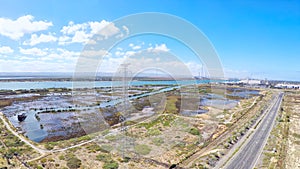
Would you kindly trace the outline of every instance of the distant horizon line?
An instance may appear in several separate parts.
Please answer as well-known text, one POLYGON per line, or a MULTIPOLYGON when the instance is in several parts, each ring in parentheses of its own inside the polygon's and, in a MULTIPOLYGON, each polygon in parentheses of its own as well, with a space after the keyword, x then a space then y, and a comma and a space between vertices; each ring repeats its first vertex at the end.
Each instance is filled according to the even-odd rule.
MULTIPOLYGON (((0 77, 9 77, 9 76, 13 77, 24 76, 24 77, 29 76, 41 76, 50 77, 54 78, 59 75, 62 76, 62 75, 65 76, 73 77, 75 72, 39 72, 35 71, 31 72, 27 71, 29 72, 0 72, 0 77)), ((218 79, 233 80, 243 80, 247 79, 252 80, 263 80, 267 79, 269 81, 274 81, 293 82, 300 82, 300 80, 292 80, 280 79, 258 78, 240 77, 242 78, 236 77, 225 77, 221 78, 209 77, 202 77, 197 75, 193 75, 190 77, 179 75, 178 76, 178 77, 193 78, 197 77, 198 78, 218 79)), ((98 72, 97 71, 96 76, 111 76, 115 73, 113 72, 98 72)), ((152 77, 155 75, 164 75, 166 74, 154 73, 141 73, 138 77, 149 75, 147 76, 152 77)), ((93 74, 96 72, 80 72, 83 74, 93 74)), ((158 76, 161 77, 167 77, 165 76, 158 76)))

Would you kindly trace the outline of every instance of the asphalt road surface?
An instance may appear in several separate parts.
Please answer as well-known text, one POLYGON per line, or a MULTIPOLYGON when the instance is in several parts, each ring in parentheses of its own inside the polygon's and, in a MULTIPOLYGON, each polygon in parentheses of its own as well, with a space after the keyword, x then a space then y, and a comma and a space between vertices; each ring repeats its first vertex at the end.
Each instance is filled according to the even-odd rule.
POLYGON ((245 144, 235 155, 224 168, 229 169, 253 169, 265 145, 269 135, 273 127, 273 125, 283 97, 283 93, 280 93, 274 105, 271 105, 272 107, 261 123, 250 138, 245 144))

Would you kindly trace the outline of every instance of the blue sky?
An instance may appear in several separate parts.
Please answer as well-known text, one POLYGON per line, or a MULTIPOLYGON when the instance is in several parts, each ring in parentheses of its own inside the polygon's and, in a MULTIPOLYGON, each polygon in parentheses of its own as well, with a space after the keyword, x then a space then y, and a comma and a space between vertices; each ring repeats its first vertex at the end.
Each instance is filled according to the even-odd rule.
MULTIPOLYGON (((188 1, 176 0, 170 1, 164 0, 142 1, 124 0, 106 1, 92 0, 87 2, 81 1, 18 1, 13 0, 7 1, 0 0, 0 71, 24 72, 29 71, 72 71, 76 62, 76 57, 81 51, 86 42, 82 37, 72 42, 63 38, 75 36, 62 31, 64 27, 93 22, 101 23, 101 21, 110 22, 127 15, 144 12, 161 12, 171 14, 185 19, 200 29, 208 38, 214 46, 220 58, 227 77, 280 79, 291 80, 300 80, 300 1, 235 1, 211 1, 192 0, 188 1), (14 29, 14 25, 10 21, 14 21, 18 25, 27 27, 27 29, 14 29), (36 22, 35 25, 28 25, 25 21, 36 22), (9 27, 12 31, 7 30, 9 27), (22 18, 17 22, 18 18, 22 18)), ((180 44, 170 39, 147 36, 145 37, 137 37, 120 44, 124 50, 132 50, 132 46, 139 46, 143 49, 156 46, 167 48, 181 58, 184 62, 189 63, 193 62, 189 56, 194 54, 180 44), (129 46, 130 42, 134 45, 129 46)), ((192 68, 193 73, 197 75, 197 68, 192 68)), ((194 67, 198 64, 195 60, 194 67)))

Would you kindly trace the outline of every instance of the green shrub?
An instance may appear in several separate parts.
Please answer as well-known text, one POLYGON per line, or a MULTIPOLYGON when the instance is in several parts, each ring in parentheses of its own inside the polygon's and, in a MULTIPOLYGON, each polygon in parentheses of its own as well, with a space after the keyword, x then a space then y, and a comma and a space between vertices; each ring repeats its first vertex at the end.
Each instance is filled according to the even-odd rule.
POLYGON ((153 138, 152 141, 153 144, 157 146, 161 146, 164 142, 163 138, 153 138))
POLYGON ((104 163, 103 168, 104 169, 118 169, 119 168, 119 164, 115 161, 114 160, 110 160, 110 161, 104 163))
POLYGON ((48 159, 44 158, 42 160, 41 158, 41 163, 44 163, 48 161, 46 160, 48 159))
POLYGON ((59 160, 65 160, 65 157, 62 155, 60 155, 59 158, 59 160))
POLYGON ((147 146, 149 145, 136 145, 134 148, 136 152, 142 155, 146 155, 150 153, 151 149, 147 146))
POLYGON ((121 161, 121 162, 125 162, 125 163, 129 162, 131 158, 129 157, 124 157, 121 161))
POLYGON ((52 150, 54 147, 52 145, 46 144, 45 147, 47 150, 52 150))
POLYGON ((94 153, 98 151, 101 151, 102 149, 99 145, 95 144, 94 144, 87 146, 87 150, 88 148, 89 152, 94 152, 94 153))
POLYGON ((199 130, 195 128, 191 128, 189 131, 190 134, 195 135, 200 135, 200 134, 199 130))
POLYGON ((96 156, 96 159, 103 162, 106 162, 111 160, 111 156, 107 154, 100 154, 96 156))
POLYGON ((67 166, 71 169, 75 169, 80 168, 81 164, 81 160, 77 158, 74 156, 68 159, 67 160, 67 166))
POLYGON ((149 135, 152 136, 156 136, 161 134, 160 130, 158 129, 149 129, 148 132, 149 135))

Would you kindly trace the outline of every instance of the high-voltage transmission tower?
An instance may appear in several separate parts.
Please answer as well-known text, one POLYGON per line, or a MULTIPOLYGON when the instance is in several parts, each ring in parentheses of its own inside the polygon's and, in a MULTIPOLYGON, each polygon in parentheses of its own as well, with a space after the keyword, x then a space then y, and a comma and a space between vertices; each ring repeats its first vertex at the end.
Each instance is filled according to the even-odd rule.
POLYGON ((128 92, 128 73, 129 75, 128 69, 129 63, 119 65, 121 66, 121 75, 120 73, 122 80, 122 104, 121 108, 122 112, 120 113, 119 120, 121 124, 121 130, 123 133, 124 138, 121 139, 123 139, 122 146, 122 155, 124 159, 126 155, 126 153, 128 150, 130 142, 127 137, 127 128, 125 124, 126 118, 127 117, 129 113, 128 110, 130 106, 129 107, 128 92))

